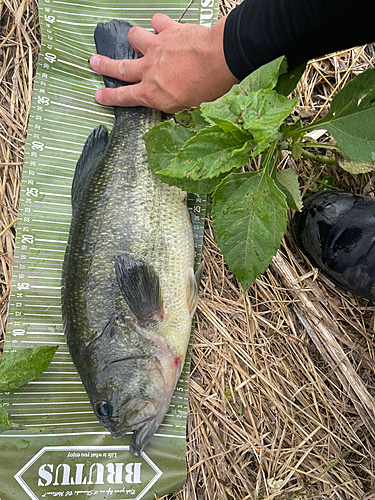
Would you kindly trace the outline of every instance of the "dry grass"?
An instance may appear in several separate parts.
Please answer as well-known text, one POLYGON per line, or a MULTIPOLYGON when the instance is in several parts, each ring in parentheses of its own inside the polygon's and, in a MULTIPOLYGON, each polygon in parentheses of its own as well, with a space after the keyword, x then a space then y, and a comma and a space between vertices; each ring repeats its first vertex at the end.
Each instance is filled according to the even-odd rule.
POLYGON ((0 0, 0 154, 0 261, 1 265, 0 282, 0 343, 5 333, 9 292, 13 258, 15 231, 24 149, 36 62, 39 46, 39 31, 36 5, 34 1, 30 2, 15 0, 0 0))
MULTIPOLYGON (((375 498, 375 441, 369 434, 375 435, 374 391, 374 304, 341 291, 319 274, 298 250, 287 233, 280 251, 267 272, 254 283, 244 297, 237 282, 226 266, 216 245, 212 227, 208 219, 205 232, 204 258, 206 266, 197 318, 192 363, 187 459, 188 479, 185 488, 168 497, 175 500, 252 499, 351 499, 370 500, 375 498)), ((32 83, 39 44, 37 18, 34 0, 30 0, 22 16, 25 4, 15 0, 0 1, 1 26, 0 33, 0 161, 1 177, 0 208, 0 254, 1 336, 5 329, 14 243, 14 228, 32 83)), ((359 72, 375 64, 374 49, 361 47, 310 63, 299 85, 300 100, 297 112, 307 121, 324 114, 333 93, 359 72)), ((311 193, 327 184, 348 191, 373 195, 375 178, 370 175, 351 176, 336 166, 323 166, 307 160, 297 162, 284 158, 298 173, 304 193, 311 193)), ((234 0, 223 0, 221 9, 223 14, 235 5, 234 0)), ((320 139, 328 142, 328 135, 320 139)))

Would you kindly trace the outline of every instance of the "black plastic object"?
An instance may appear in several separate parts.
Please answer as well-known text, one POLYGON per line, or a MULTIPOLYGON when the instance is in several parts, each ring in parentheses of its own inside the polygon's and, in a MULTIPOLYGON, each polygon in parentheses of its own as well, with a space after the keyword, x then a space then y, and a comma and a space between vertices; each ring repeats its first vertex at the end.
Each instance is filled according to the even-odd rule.
POLYGON ((318 268, 337 285, 357 295, 375 301, 375 201, 371 198, 338 191, 324 191, 313 195, 305 200, 302 212, 295 214, 292 223, 292 230, 295 241, 301 249, 318 268))

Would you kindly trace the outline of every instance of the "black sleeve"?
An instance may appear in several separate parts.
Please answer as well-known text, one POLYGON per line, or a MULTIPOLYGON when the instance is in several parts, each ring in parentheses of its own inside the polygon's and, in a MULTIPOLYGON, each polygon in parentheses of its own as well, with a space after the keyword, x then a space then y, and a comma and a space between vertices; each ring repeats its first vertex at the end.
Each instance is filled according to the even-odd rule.
POLYGON ((232 73, 240 80, 262 65, 282 55, 286 56, 289 67, 292 68, 312 58, 343 49, 375 41, 375 0, 246 0, 230 13, 226 21, 224 31, 224 52, 227 63, 232 73))

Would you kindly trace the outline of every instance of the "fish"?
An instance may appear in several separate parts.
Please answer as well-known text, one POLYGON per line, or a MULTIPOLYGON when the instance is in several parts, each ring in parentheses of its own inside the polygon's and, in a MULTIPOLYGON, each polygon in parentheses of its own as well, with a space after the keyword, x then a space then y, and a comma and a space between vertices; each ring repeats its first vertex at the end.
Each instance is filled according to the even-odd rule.
MULTIPOLYGON (((72 358, 89 398, 96 417, 115 439, 133 432, 130 447, 131 454, 139 455, 157 430, 169 408, 172 396, 183 367, 191 332, 192 321, 198 302, 198 288, 203 266, 194 274, 194 239, 186 192, 162 182, 151 173, 142 135, 161 120, 159 111, 143 107, 121 108, 115 106, 113 127, 109 135, 106 128, 100 124, 88 137, 76 166, 71 192, 72 206, 72 219, 62 271, 62 314, 65 337, 72 358)), ((123 20, 97 24, 94 35, 98 53, 117 59, 137 57, 126 37, 131 25, 123 20)), ((127 84, 103 76, 106 87, 113 87, 127 84)))

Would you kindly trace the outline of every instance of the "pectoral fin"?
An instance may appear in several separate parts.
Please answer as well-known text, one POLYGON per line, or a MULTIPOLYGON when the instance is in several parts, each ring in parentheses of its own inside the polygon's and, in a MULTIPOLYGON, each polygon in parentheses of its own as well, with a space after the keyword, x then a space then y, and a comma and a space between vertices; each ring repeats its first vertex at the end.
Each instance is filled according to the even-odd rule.
POLYGON ((156 272, 151 266, 129 253, 125 253, 115 257, 115 267, 118 284, 124 299, 132 312, 142 326, 145 327, 149 325, 152 320, 162 320, 164 317, 164 310, 159 278, 156 272))
POLYGON ((190 315, 193 316, 195 312, 196 308, 198 304, 198 286, 195 277, 193 269, 189 267, 186 272, 186 293, 188 310, 190 315))
POLYGON ((205 265, 205 261, 203 260, 202 260, 195 274, 195 279, 198 287, 198 289, 203 275, 205 265))

